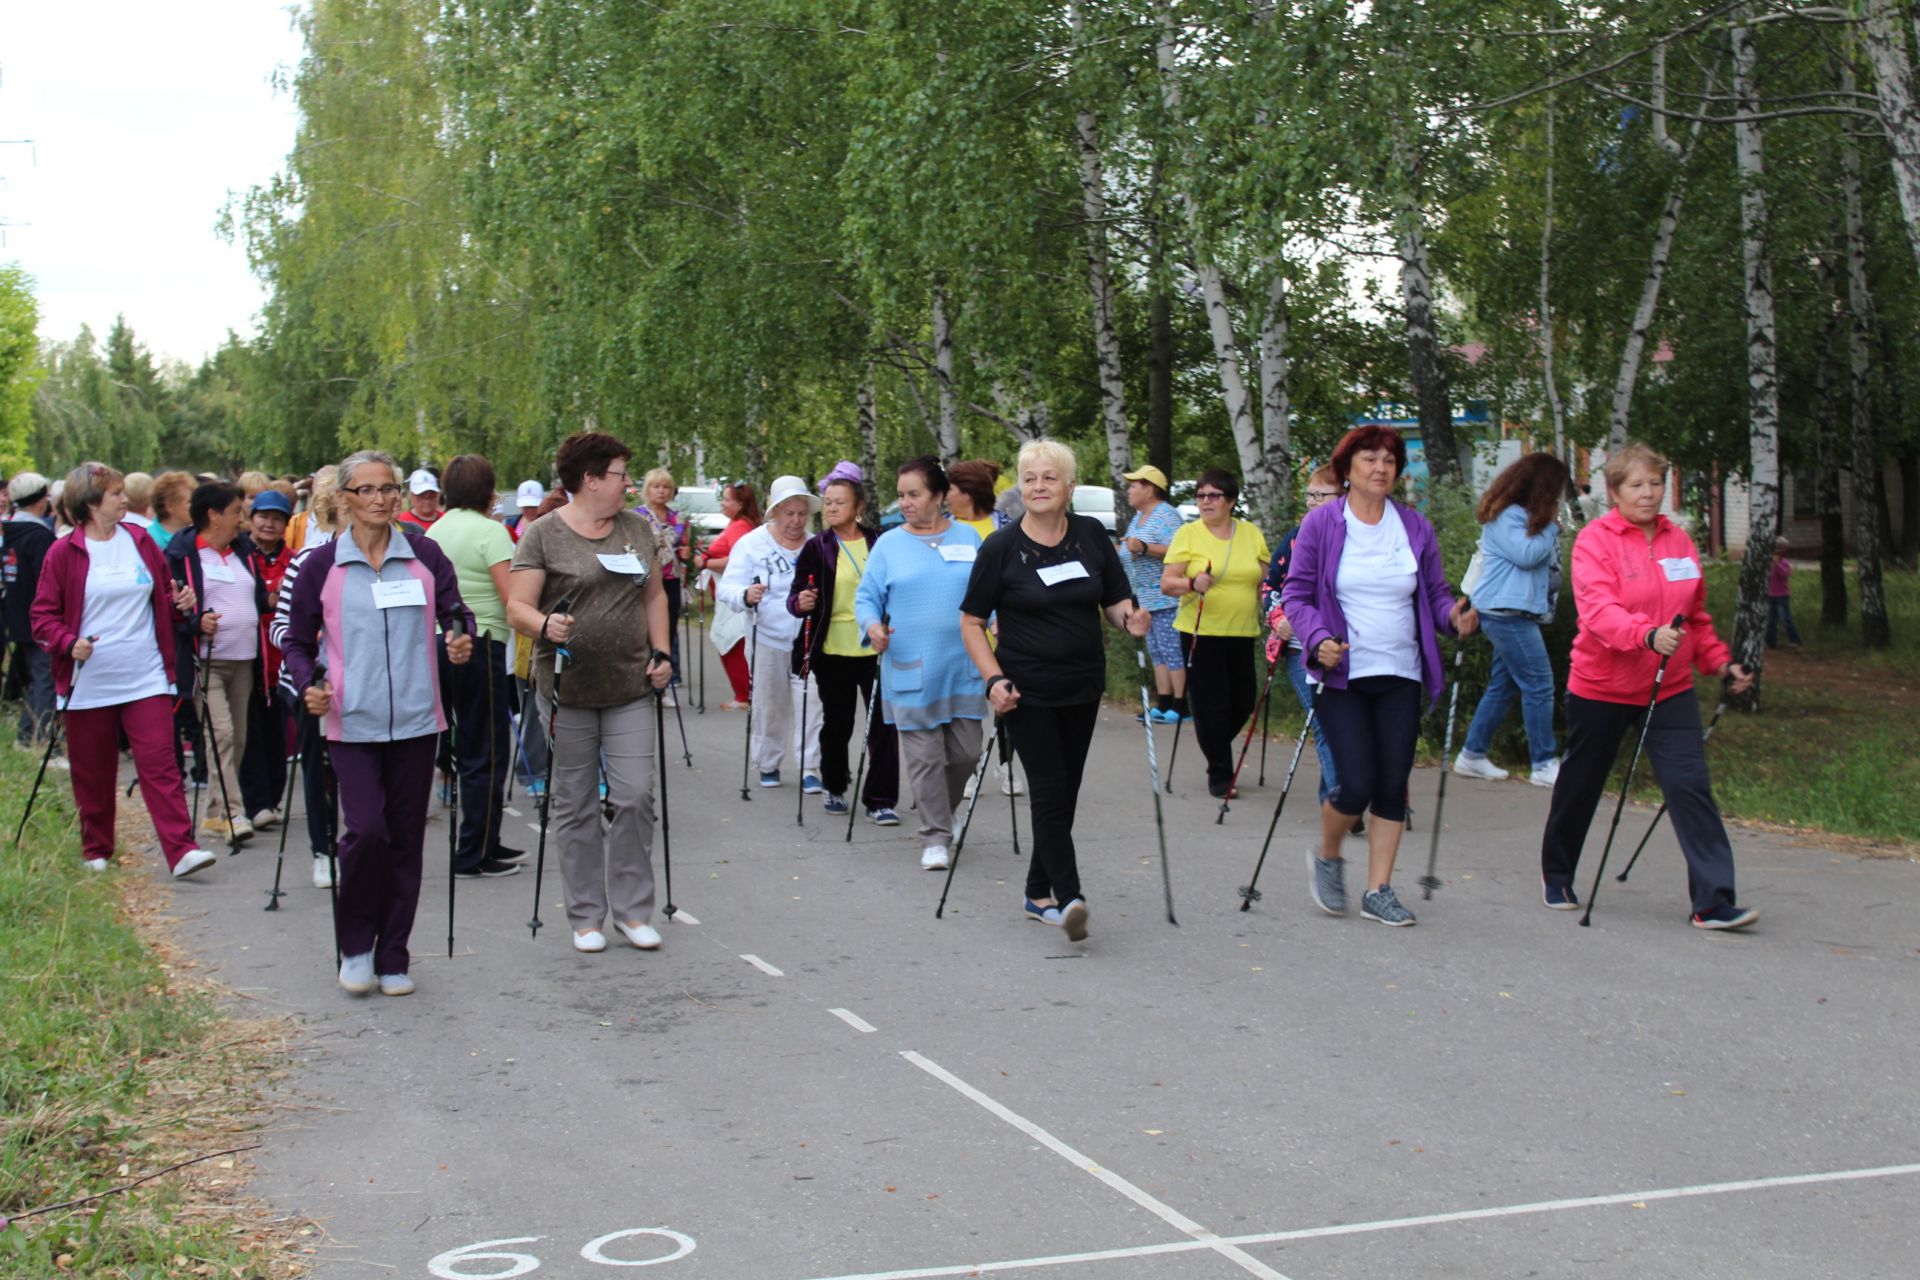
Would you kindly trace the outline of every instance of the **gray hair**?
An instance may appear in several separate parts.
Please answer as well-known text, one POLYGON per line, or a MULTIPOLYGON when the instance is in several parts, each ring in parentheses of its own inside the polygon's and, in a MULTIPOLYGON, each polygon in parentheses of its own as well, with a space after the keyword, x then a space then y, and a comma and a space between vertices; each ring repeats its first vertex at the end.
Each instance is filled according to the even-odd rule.
POLYGON ((393 455, 384 451, 368 449, 357 451, 349 455, 338 464, 335 480, 336 491, 344 491, 353 487, 351 476, 360 466, 377 464, 387 466, 397 483, 403 482, 399 466, 393 455))

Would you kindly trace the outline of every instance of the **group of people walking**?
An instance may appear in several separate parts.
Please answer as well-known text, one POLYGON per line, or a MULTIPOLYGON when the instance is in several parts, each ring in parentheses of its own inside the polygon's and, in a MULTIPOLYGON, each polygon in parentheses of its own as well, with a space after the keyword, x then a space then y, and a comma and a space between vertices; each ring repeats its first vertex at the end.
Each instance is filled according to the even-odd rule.
POLYGON ((1344 842, 1365 838, 1361 915, 1391 926, 1415 923, 1392 885, 1420 723, 1447 685, 1442 644, 1487 635, 1493 671, 1453 769, 1498 778, 1486 749, 1518 700, 1536 783, 1554 788, 1541 854, 1544 905, 1576 908, 1573 872, 1622 736, 1640 728, 1688 863, 1693 924, 1736 929, 1756 917, 1735 899, 1731 850, 1710 793, 1691 681, 1655 682, 1672 661, 1744 688, 1750 678, 1711 631, 1698 553, 1684 530, 1660 514, 1667 462, 1638 444, 1607 459, 1611 511, 1582 530, 1573 547, 1572 584, 1580 621, 1565 698, 1566 751, 1555 747, 1553 670, 1541 632, 1559 593, 1561 462, 1535 453, 1503 471, 1483 498, 1471 596, 1451 586, 1432 525, 1396 495, 1407 458, 1397 432, 1359 427, 1307 478, 1305 519, 1273 541, 1235 512, 1237 479, 1215 468, 1197 478, 1198 519, 1182 522, 1158 468, 1128 473, 1131 521, 1117 537, 1071 507, 1077 469, 1071 448, 1041 439, 1020 449, 1007 502, 994 492, 996 466, 914 457, 894 469, 901 524, 881 535, 869 520, 868 475, 843 461, 814 490, 794 475, 772 481, 763 518, 751 485, 722 490, 729 526, 709 547, 696 547, 663 469, 635 478, 628 446, 605 432, 576 432, 555 453, 556 492, 519 487, 520 519, 501 522, 495 470, 478 454, 408 475, 389 454, 362 450, 316 477, 304 511, 279 490, 203 481, 181 496, 152 481, 177 527, 131 519, 128 476, 97 462, 73 469, 59 494, 70 532, 40 525, 51 487, 38 475, 15 476, 5 544, 10 626, 20 603, 63 719, 87 866, 110 864, 118 750, 129 747, 163 856, 176 877, 214 865, 189 816, 186 753, 210 768, 208 828, 237 848, 288 786, 286 745, 305 776, 315 884, 334 892, 342 986, 405 995, 435 768, 461 811, 450 854, 455 875, 479 880, 518 873, 527 854, 501 842, 502 791, 512 762, 545 753, 539 779, 575 949, 659 948, 652 852, 663 713, 679 670, 675 620, 687 593, 711 588, 719 607, 709 631, 748 717, 744 793, 796 781, 828 813, 899 826, 903 774, 914 802, 922 868, 950 868, 961 802, 995 747, 1024 768, 1033 830, 1022 911, 1084 939, 1091 913, 1074 842, 1077 806, 1106 677, 1105 626, 1121 629, 1151 656, 1156 697, 1139 719, 1192 728, 1214 798, 1236 796, 1236 743, 1283 668, 1317 738, 1320 815, 1307 859, 1306 894, 1329 915, 1348 911, 1344 842))

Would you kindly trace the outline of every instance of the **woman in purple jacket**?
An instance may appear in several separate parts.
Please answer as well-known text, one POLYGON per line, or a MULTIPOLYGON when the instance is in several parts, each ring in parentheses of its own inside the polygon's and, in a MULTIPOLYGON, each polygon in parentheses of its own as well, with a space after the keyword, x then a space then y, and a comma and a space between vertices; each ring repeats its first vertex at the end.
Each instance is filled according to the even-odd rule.
POLYGON ((1318 850, 1308 850, 1313 902, 1328 914, 1345 915, 1346 899, 1341 841, 1361 814, 1370 809, 1374 819, 1366 828, 1370 872, 1361 905, 1364 917, 1393 926, 1412 926, 1416 917, 1398 900, 1390 881, 1406 816, 1407 787, 1422 713, 1421 690, 1436 704, 1444 687, 1438 635, 1467 636, 1477 628, 1477 618, 1466 600, 1452 598, 1433 529, 1423 515, 1390 497, 1406 465, 1406 448, 1398 433, 1384 426, 1362 426, 1347 432, 1330 462, 1345 497, 1313 510, 1301 524, 1282 594, 1283 606, 1319 684, 1316 715, 1336 761, 1336 782, 1322 807, 1322 837, 1318 850))

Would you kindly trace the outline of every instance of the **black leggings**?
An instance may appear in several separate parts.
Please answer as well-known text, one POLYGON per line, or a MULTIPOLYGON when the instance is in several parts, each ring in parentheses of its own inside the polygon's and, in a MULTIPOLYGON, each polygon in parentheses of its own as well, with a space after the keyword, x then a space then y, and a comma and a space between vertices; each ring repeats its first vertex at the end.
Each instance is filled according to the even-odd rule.
POLYGON ((1422 687, 1420 682, 1396 676, 1373 676, 1350 680, 1345 689, 1327 687, 1319 693, 1316 718, 1335 759, 1336 783, 1326 799, 1342 815, 1357 816, 1368 810, 1384 822, 1406 821, 1408 786, 1420 724, 1422 687))
POLYGON ((1098 713, 1098 702, 1058 707, 1041 707, 1024 702, 1002 720, 1015 752, 1024 766, 1029 784, 1033 851, 1026 883, 1026 895, 1031 902, 1051 897, 1062 906, 1083 895, 1079 879, 1073 833, 1078 797, 1098 713))
MULTIPOLYGON (((876 696, 877 656, 851 657, 822 653, 812 658, 811 671, 818 689, 822 712, 819 749, 822 782, 829 794, 844 795, 851 782, 850 736, 865 719, 860 709, 862 698, 869 702, 876 696)), ((899 755, 897 730, 876 709, 867 748, 869 762, 859 801, 869 808, 893 807, 899 799, 899 755)))
POLYGON ((1187 669, 1188 693, 1194 724, 1194 737, 1206 757, 1209 787, 1219 788, 1229 784, 1235 767, 1235 741, 1252 713, 1258 694, 1254 661, 1255 636, 1202 636, 1195 638, 1187 669))

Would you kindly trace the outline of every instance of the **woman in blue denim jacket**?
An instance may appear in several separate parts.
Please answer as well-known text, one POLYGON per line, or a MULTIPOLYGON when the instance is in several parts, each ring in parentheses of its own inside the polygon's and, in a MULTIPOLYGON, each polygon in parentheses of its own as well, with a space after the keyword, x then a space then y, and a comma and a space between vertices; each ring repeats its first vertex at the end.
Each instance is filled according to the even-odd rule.
POLYGON ((1552 454, 1536 451, 1511 465, 1495 479, 1479 503, 1481 576, 1471 595, 1494 653, 1487 689, 1477 708, 1453 767, 1461 775, 1498 780, 1510 776, 1486 757, 1493 735, 1518 698, 1530 750, 1532 784, 1551 788, 1560 768, 1554 733, 1554 678, 1541 629, 1551 618, 1560 562, 1556 513, 1568 484, 1568 468, 1552 454))

